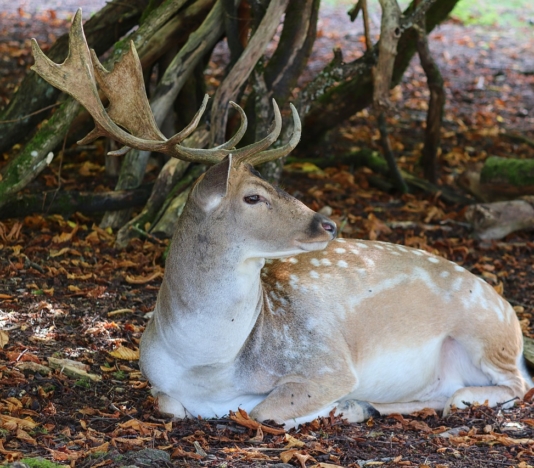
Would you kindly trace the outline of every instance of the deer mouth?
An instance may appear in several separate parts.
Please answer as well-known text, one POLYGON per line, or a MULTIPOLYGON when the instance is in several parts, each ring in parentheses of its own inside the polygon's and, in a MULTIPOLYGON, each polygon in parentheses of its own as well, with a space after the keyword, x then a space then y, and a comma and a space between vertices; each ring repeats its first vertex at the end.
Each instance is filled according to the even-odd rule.
POLYGON ((297 241, 297 246, 302 250, 308 252, 313 251, 322 250, 328 246, 329 240, 325 240, 327 241, 319 241, 305 242, 297 241))

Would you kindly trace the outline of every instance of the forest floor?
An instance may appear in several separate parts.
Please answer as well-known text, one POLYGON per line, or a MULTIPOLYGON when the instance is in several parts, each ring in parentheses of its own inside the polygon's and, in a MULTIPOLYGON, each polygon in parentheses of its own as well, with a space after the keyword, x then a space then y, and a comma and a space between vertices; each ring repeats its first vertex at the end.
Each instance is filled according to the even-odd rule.
MULTIPOLYGON (((135 465, 141 467, 197 466, 210 467, 337 467, 511 467, 526 468, 534 466, 534 398, 530 395, 510 409, 475 406, 443 418, 430 409, 416 414, 378 417, 360 424, 349 424, 340 418, 321 419, 294 430, 253 429, 243 414, 238 423, 229 418, 175 422, 156 412, 147 381, 141 376, 137 364, 139 340, 155 303, 164 268, 162 257, 168 240, 136 239, 124 250, 114 249, 114 232, 98 228, 99 219, 80 212, 66 218, 58 215, 40 214, 0 221, 0 458, 6 463, 22 459, 32 467, 36 456, 61 465, 87 467, 135 465)), ((296 153, 297 157, 328 155, 333 164, 325 169, 294 164, 284 173, 283 187, 313 208, 331 211, 344 237, 376 239, 420 248, 453 260, 488 281, 515 307, 525 336, 534 337, 534 239, 532 233, 517 232, 498 242, 480 242, 470 237, 463 206, 447 204, 438 195, 385 193, 372 186, 371 170, 335 165, 335 156, 365 146, 379 151, 378 134, 373 118, 363 110, 312 154, 296 153)), ((440 161, 440 183, 461 192, 456 182, 466 168, 481 163, 489 155, 533 159, 534 149, 528 142, 509 137, 512 132, 534 140, 534 33, 526 24, 523 28, 465 26, 451 19, 431 34, 431 47, 444 75, 448 96, 440 161)), ((20 11, 0 13, 0 107, 6 103, 31 62, 28 39, 35 36, 41 44, 48 45, 68 28, 62 15, 44 11, 36 15, 20 11)), ((393 147, 403 168, 417 174, 428 94, 421 68, 416 59, 392 95, 397 108, 389 119, 393 147)), ((27 190, 33 190, 68 189, 109 191, 116 181, 104 175, 104 147, 98 144, 91 150, 70 149, 68 163, 53 162, 27 190)), ((345 11, 328 6, 321 14, 318 38, 306 76, 312 76, 330 60, 333 46, 341 47, 347 61, 362 53, 361 31, 346 19, 345 11)))

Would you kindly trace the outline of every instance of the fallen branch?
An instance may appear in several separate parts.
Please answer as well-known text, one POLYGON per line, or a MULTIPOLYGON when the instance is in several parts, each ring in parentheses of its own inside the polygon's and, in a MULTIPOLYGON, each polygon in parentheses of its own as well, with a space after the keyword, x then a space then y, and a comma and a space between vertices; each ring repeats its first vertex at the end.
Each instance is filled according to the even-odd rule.
POLYGON ((472 225, 474 237, 484 240, 498 240, 513 232, 526 229, 529 230, 534 229, 534 197, 525 197, 520 200, 516 200, 472 205, 467 210, 465 214, 466 220, 472 225))
POLYGON ((0 219, 9 218, 18 218, 37 213, 69 215, 77 211, 82 211, 86 213, 102 212, 108 210, 116 210, 141 206, 146 203, 153 185, 148 184, 134 190, 93 193, 89 192, 65 191, 54 190, 41 193, 19 195, 0 208, 0 219))

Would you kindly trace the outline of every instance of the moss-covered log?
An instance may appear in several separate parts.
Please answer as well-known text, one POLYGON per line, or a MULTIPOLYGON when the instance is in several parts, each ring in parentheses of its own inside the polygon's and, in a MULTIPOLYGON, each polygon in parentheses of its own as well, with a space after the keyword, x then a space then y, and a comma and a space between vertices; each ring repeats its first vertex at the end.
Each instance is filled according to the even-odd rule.
POLYGON ((508 197, 515 197, 523 195, 534 195, 534 160, 530 159, 514 159, 491 156, 485 162, 480 175, 480 184, 483 191, 508 197))
POLYGON ((147 184, 134 190, 91 193, 93 192, 61 191, 54 190, 41 193, 19 194, 7 204, 0 209, 0 219, 22 217, 36 213, 57 214, 68 216, 77 211, 82 211, 86 213, 102 212, 106 210, 121 209, 128 207, 138 207, 145 204, 152 188, 152 184, 147 184))

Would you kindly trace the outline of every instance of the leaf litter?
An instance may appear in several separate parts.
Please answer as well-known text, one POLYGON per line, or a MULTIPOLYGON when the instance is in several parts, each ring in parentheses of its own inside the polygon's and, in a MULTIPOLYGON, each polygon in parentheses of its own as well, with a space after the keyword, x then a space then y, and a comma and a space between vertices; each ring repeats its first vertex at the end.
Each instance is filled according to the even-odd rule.
MULTIPOLYGON (((158 412, 137 364, 139 341, 154 303, 164 269, 162 257, 168 242, 135 239, 123 252, 113 248, 115 233, 98 227, 98 220, 77 212, 68 219, 58 215, 36 215, 0 222, 0 455, 5 463, 32 456, 75 467, 122 466, 129 463, 141 466, 250 466, 349 467, 377 466, 456 467, 532 467, 534 463, 534 391, 509 410, 476 405, 443 418, 430 408, 410 415, 394 414, 351 425, 333 414, 288 432, 275 425, 258 423, 237 407, 226 419, 175 421, 158 412)), ((372 170, 333 164, 323 169, 305 162, 285 173, 283 185, 312 208, 331 216, 341 228, 341 236, 383 240, 420 248, 458 262, 493 285, 515 308, 526 336, 534 337, 534 274, 532 234, 522 232, 509 235, 503 242, 481 243, 470 238, 461 207, 447 204, 438 196, 386 194, 372 186, 372 170)), ((532 39, 519 44, 508 36, 447 23, 430 37, 444 71, 449 97, 443 132, 440 183, 451 186, 469 165, 482 162, 487 155, 534 157, 530 145, 502 136, 510 128, 532 138, 534 77, 527 73, 526 50, 532 46, 532 39)), ((392 145, 404 170, 420 173, 417 161, 421 152, 421 123, 425 117, 427 94, 421 68, 415 64, 392 95, 399 112, 390 118, 392 145)), ((364 110, 331 138, 330 146, 320 150, 334 155, 364 147, 378 150, 376 127, 371 116, 364 110)), ((96 189, 90 176, 102 172, 103 150, 84 152, 62 172, 63 187, 96 189)), ((330 54, 332 41, 351 51, 335 14, 321 18, 318 42, 307 73, 313 73, 330 54)), ((1 42, 0 53, 16 59, 22 69, 32 62, 21 43, 1 42)), ((53 163, 32 186, 55 187, 57 170, 53 163)), ((50 14, 45 19, 60 34, 65 22, 50 14)), ((13 74, 0 77, 12 90, 13 74)), ((21 14, 20 25, 30 20, 21 14)), ((7 103, 7 93, 0 96, 7 103)))

